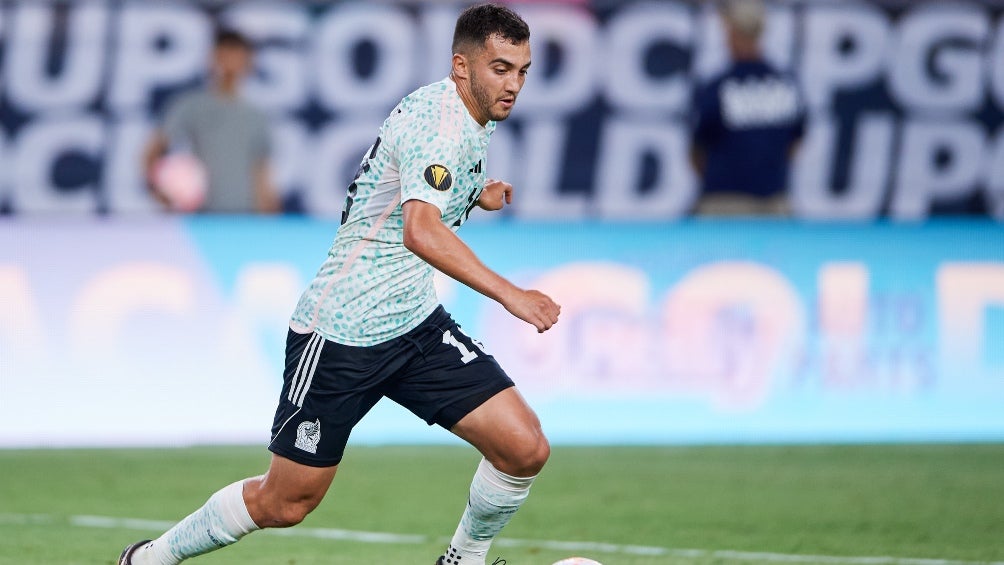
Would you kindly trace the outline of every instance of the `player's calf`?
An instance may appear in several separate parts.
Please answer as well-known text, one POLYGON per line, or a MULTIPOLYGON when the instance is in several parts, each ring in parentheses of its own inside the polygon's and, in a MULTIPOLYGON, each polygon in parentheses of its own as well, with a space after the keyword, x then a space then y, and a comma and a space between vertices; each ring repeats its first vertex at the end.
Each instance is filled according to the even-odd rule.
POLYGON ((443 558, 443 563, 449 565, 485 565, 485 560, 492 541, 510 520, 527 497, 535 476, 521 477, 513 476, 498 470, 484 458, 479 465, 471 485, 467 504, 459 525, 443 558))

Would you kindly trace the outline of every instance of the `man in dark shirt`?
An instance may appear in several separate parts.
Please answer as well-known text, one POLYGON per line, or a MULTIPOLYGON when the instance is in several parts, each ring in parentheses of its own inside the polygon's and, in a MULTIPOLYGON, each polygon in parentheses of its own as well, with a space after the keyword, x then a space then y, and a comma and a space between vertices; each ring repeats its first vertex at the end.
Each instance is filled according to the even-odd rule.
POLYGON ((701 179, 701 194, 695 212, 700 215, 786 215, 788 211, 786 191, 789 164, 804 131, 805 119, 801 97, 794 77, 777 70, 764 59, 759 45, 765 18, 764 6, 760 0, 733 0, 725 3, 722 13, 732 63, 726 71, 697 89, 694 104, 696 117, 692 137, 691 160, 701 179))

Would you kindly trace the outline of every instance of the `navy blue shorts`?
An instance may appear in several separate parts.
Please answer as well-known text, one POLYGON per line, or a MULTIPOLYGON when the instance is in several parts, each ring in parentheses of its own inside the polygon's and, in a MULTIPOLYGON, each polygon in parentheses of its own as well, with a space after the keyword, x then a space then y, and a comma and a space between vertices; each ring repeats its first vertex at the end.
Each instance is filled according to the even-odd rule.
POLYGON ((284 382, 272 429, 270 451, 299 463, 317 467, 333 466, 340 462, 351 430, 382 397, 390 398, 427 422, 450 429, 465 416, 496 394, 514 385, 493 357, 484 352, 482 346, 463 333, 443 307, 439 306, 426 320, 405 335, 374 346, 363 347, 343 345, 327 340, 316 333, 300 334, 290 330, 287 338, 284 382))

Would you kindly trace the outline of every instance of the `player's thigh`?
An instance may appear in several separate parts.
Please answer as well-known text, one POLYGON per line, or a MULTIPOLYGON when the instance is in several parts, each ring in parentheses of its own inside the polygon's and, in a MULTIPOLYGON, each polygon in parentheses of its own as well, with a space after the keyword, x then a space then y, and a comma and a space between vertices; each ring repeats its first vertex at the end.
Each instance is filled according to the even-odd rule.
POLYGON ((500 471, 517 476, 535 475, 545 463, 550 453, 550 448, 537 416, 516 388, 511 387, 496 394, 468 414, 449 430, 474 446, 500 471))

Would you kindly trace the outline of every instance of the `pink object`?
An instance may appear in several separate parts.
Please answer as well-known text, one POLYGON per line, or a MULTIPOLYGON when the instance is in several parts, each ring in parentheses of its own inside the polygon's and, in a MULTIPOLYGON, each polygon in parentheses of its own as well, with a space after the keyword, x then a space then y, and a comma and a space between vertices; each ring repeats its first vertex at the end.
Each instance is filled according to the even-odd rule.
POLYGON ((193 155, 186 153, 176 153, 167 155, 160 159, 155 166, 154 179, 157 190, 165 196, 169 202, 171 209, 181 212, 193 212, 199 209, 205 202, 208 182, 206 170, 202 163, 193 155))

